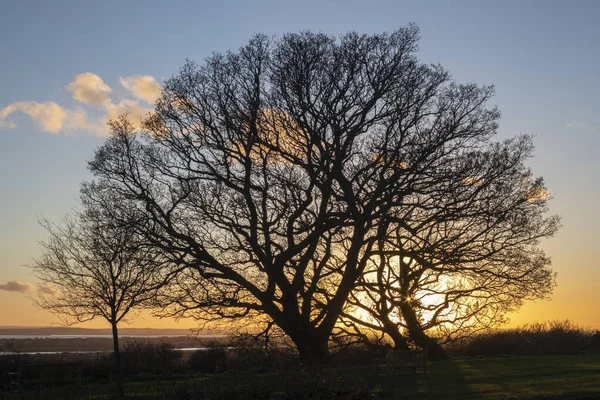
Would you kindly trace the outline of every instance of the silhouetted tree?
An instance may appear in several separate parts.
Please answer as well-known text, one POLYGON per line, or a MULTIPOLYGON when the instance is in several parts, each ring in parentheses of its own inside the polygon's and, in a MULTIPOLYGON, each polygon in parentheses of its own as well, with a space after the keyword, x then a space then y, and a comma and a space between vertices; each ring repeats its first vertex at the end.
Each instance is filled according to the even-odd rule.
POLYGON ((41 224, 49 234, 49 238, 42 244, 44 251, 41 256, 33 261, 31 267, 40 282, 35 303, 42 308, 53 312, 60 316, 65 323, 70 324, 84 322, 99 318, 106 320, 111 325, 118 392, 123 395, 122 379, 118 331, 118 324, 135 310, 145 307, 152 298, 157 288, 164 284, 166 278, 158 273, 164 271, 159 261, 161 257, 142 244, 131 229, 111 226, 101 219, 97 209, 90 208, 85 211, 64 219, 61 224, 55 225, 44 219, 41 224))
MULTIPOLYGON (((381 250, 380 244, 395 227, 401 227, 406 198, 416 202, 433 175, 442 176, 463 153, 487 147, 495 131, 500 112, 485 105, 492 93, 492 88, 452 84, 441 66, 420 64, 415 56, 419 30, 412 25, 389 34, 371 35, 347 34, 338 39, 309 32, 289 34, 274 42, 259 34, 239 51, 213 55, 201 66, 188 62, 177 75, 166 82, 155 113, 144 122, 145 134, 137 134, 125 117, 112 124, 113 136, 97 152, 89 167, 97 179, 83 186, 89 198, 103 204, 116 223, 135 223, 136 231, 181 269, 175 284, 165 288, 160 297, 171 314, 192 316, 207 321, 265 315, 287 334, 296 345, 302 360, 324 361, 328 355, 328 342, 349 296, 368 269, 371 261, 381 250)), ((407 346, 402 336, 398 336, 398 345, 407 346)), ((436 201, 433 187, 430 201, 436 201)))
MULTIPOLYGON (((425 333, 430 331, 443 342, 463 338, 476 332, 505 322, 507 313, 516 310, 524 300, 542 298, 550 293, 555 283, 549 260, 538 247, 540 239, 553 235, 559 227, 559 217, 545 217, 549 195, 541 179, 535 179, 524 163, 534 150, 530 138, 524 136, 480 148, 466 148, 450 157, 446 157, 437 165, 428 165, 411 194, 396 199, 388 230, 378 244, 377 251, 356 289, 349 298, 348 309, 344 316, 346 326, 350 328, 357 324, 385 333, 394 340, 405 331, 418 346, 429 348, 433 357, 443 358, 446 354, 439 343, 425 333)), ((419 165, 405 167, 407 174, 419 165)))

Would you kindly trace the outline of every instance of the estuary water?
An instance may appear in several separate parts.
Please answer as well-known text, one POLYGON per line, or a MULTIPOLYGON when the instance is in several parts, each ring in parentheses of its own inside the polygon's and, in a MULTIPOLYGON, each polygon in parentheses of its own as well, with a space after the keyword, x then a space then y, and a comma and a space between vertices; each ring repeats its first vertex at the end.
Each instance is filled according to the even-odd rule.
MULTIPOLYGON (((113 335, 99 335, 0 335, 0 341, 16 344, 18 346, 4 346, 0 343, 0 356, 21 354, 34 355, 75 354, 94 354, 109 353, 113 351, 107 348, 101 349, 79 349, 76 347, 89 347, 79 345, 90 340, 94 341, 100 339, 111 340, 113 335), (38 341, 52 344, 53 340, 62 340, 64 347, 64 340, 73 340, 73 348, 69 348, 47 351, 42 347, 55 347, 57 346, 37 345, 38 341), (18 343, 21 340, 25 341, 21 343, 33 343, 33 345, 19 346, 18 343), (14 347, 18 348, 21 347, 24 351, 15 351, 14 347)), ((190 335, 143 335, 125 334, 118 337, 121 339, 137 339, 142 340, 146 339, 177 338, 190 338, 190 335)), ((209 347, 197 346, 188 346, 194 342, 184 340, 184 341, 176 341, 180 347, 173 347, 173 351, 181 351, 186 352, 207 350, 209 347)), ((211 341, 212 340, 226 338, 226 335, 206 335, 201 335, 193 336, 194 339, 211 341)))
MULTIPOLYGON (((112 350, 72 350, 70 351, 28 351, 20 352, 0 351, 0 356, 17 355, 45 355, 68 354, 97 354, 112 353, 112 350)), ((206 347, 188 347, 186 348, 174 348, 171 350, 176 351, 188 352, 197 351, 205 351, 210 349, 206 347)), ((231 349, 228 346, 227 349, 231 349)))
MULTIPOLYGON (((12 339, 77 339, 100 338, 112 339, 112 335, 0 335, 0 340, 5 339, 11 340, 12 339)), ((120 338, 138 338, 142 339, 149 338, 159 338, 168 337, 172 338, 181 337, 186 337, 190 335, 137 335, 125 334, 123 335, 119 335, 120 338)), ((214 339, 227 337, 225 335, 199 335, 194 337, 201 339, 214 339)))

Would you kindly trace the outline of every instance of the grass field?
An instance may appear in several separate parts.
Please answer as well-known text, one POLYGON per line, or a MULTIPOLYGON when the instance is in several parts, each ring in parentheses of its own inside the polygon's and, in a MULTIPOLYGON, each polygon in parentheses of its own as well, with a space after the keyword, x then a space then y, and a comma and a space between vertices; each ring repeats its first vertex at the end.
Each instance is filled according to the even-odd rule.
MULTIPOLYGON (((579 356, 557 356, 453 359, 429 364, 427 374, 413 375, 411 370, 403 371, 389 370, 377 377, 372 366, 355 366, 326 368, 320 371, 305 372, 300 370, 276 371, 231 371, 218 375, 195 375, 174 377, 165 379, 147 377, 127 382, 126 391, 130 399, 168 399, 172 400, 187 399, 279 399, 283 400, 300 399, 443 399, 447 400, 460 399, 600 399, 600 355, 583 355, 579 356)), ((5 400, 28 399, 110 399, 111 386, 107 383, 85 385, 76 391, 66 389, 41 391, 36 390, 5 394, 5 400)))

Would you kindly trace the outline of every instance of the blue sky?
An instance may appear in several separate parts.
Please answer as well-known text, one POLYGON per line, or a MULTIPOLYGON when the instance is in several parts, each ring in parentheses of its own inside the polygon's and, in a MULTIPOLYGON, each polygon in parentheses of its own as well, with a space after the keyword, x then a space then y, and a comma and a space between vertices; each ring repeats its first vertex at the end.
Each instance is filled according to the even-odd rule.
MULTIPOLYGON (((564 228, 543 246, 553 258, 559 285, 551 301, 527 305, 513 319, 514 323, 569 317, 585 326, 600 326, 596 310, 600 303, 600 248, 597 234, 600 218, 597 206, 600 190, 600 94, 600 2, 594 1, 313 1, 227 1, 216 2, 144 1, 28 1, 4 2, 0 16, 0 211, 0 304, 14 304, 11 308, 0 307, 0 325, 46 325, 54 318, 32 307, 26 295, 5 284, 12 281, 36 285, 25 265, 40 252, 37 242, 45 237, 37 222, 38 215, 56 219, 75 205, 80 182, 89 177, 85 165, 102 141, 102 121, 110 114, 129 106, 144 110, 150 106, 134 85, 142 75, 159 83, 176 72, 187 58, 200 62, 212 53, 241 47, 255 31, 277 36, 289 31, 314 30, 336 35, 352 30, 368 33, 391 31, 412 21, 422 29, 419 56, 425 62, 440 62, 460 82, 496 85, 497 95, 493 101, 502 110, 499 138, 524 133, 536 134, 536 157, 530 162, 535 173, 544 176, 554 199, 551 203, 552 212, 562 215, 564 228), (53 102, 67 114, 54 134, 39 123, 47 114, 28 115, 22 110, 32 110, 32 104, 53 102), (85 81, 100 90, 101 100, 76 101, 77 87, 70 85, 83 73, 92 73, 101 80, 85 81), (86 123, 74 120, 86 114, 86 123)), ((159 324, 146 319, 145 325, 159 324)))

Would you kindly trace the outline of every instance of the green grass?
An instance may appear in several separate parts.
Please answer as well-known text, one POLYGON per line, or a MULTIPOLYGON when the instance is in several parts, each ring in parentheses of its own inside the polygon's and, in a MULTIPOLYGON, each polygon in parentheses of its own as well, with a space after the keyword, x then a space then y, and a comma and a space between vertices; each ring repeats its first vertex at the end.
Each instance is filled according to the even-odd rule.
POLYGON ((563 398, 595 395, 600 397, 600 356, 557 356, 489 358, 450 360, 431 364, 430 373, 419 381, 419 398, 437 398, 454 399, 469 398, 492 399, 532 399, 563 398))
MULTIPOLYGON (((411 370, 388 370, 381 376, 376 376, 373 366, 352 366, 328 368, 318 372, 286 371, 229 371, 220 375, 198 375, 160 380, 152 379, 127 382, 126 390, 129 398, 139 400, 217 399, 276 399, 280 400, 303 399, 413 399, 543 399, 562 399, 582 397, 600 398, 600 355, 582 355, 578 356, 557 356, 453 359, 428 364, 428 374, 413 375, 411 370)), ((65 391, 32 392, 6 396, 6 400, 27 399, 75 399, 102 400, 109 399, 111 387, 107 384, 93 384, 82 387, 76 394, 65 391)))

